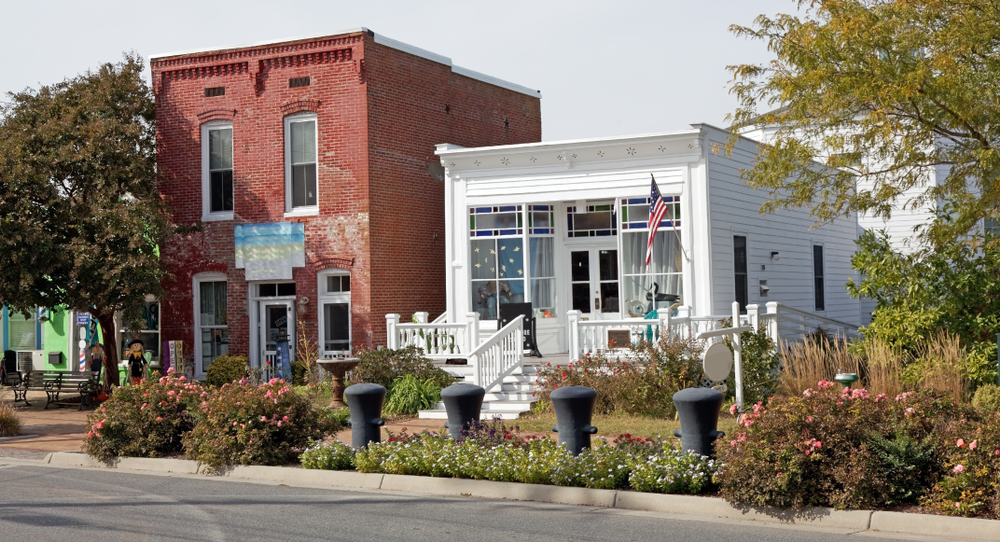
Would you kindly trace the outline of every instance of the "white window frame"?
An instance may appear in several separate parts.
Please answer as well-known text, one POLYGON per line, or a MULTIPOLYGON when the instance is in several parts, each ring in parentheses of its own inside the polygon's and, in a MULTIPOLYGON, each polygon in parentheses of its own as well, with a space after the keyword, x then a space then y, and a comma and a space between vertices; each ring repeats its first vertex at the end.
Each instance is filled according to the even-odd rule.
MULTIPOLYGON (((199 376, 203 376, 207 373, 202 370, 202 354, 201 333, 202 329, 200 303, 200 296, 201 284, 207 282, 217 282, 222 281, 227 282, 227 292, 228 290, 228 278, 225 273, 213 272, 197 273, 192 277, 193 319, 194 334, 192 348, 194 353, 195 375, 199 376)), ((212 326, 215 328, 221 328, 225 327, 228 332, 228 324, 225 326, 212 326)), ((228 310, 228 294, 227 296, 227 312, 228 310)))
MULTIPOLYGON (((326 292, 327 277, 334 276, 346 276, 351 278, 351 274, 348 270, 338 269, 331 269, 317 273, 317 298, 318 346, 320 357, 327 358, 339 355, 351 355, 353 347, 353 308, 351 302, 351 292, 326 292), (348 307, 348 335, 349 339, 348 350, 325 350, 325 326, 324 307, 325 303, 346 303, 348 307)), ((353 280, 350 288, 353 290, 353 280)))
MULTIPOLYGON (((233 121, 225 120, 217 120, 204 123, 201 127, 201 136, 202 204, 202 221, 232 220, 234 216, 234 210, 227 211, 211 212, 211 178, 210 171, 209 134, 210 130, 227 129, 233 130, 233 121)), ((235 162, 234 165, 234 177, 233 181, 235 190, 235 162)), ((235 130, 233 136, 235 145, 235 130)))
POLYGON ((284 117, 284 155, 285 177, 285 217, 304 216, 314 216, 320 214, 318 205, 320 200, 319 161, 320 150, 318 143, 319 127, 316 112, 302 112, 284 117), (316 198, 317 204, 312 206, 305 206, 293 207, 291 149, 291 124, 298 122, 313 122, 316 126, 314 133, 316 140, 316 198))

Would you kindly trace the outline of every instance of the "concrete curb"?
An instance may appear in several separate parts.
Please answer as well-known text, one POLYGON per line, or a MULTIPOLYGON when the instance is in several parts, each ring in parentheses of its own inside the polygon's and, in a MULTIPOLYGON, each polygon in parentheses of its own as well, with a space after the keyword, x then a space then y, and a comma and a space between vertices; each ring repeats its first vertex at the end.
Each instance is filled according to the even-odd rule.
MULTIPOLYGON (((219 473, 220 477, 254 482, 277 483, 300 487, 323 488, 344 488, 401 492, 439 496, 472 497, 540 502, 628 510, 648 511, 713 519, 748 521, 761 524, 776 524, 826 528, 857 532, 895 533, 931 537, 952 537, 967 540, 1000 541, 1000 521, 895 512, 857 510, 837 510, 817 507, 800 510, 792 510, 764 507, 735 508, 720 498, 683 495, 674 495, 463 479, 362 473, 350 471, 331 471, 261 466, 234 466, 219 473)), ((113 468, 126 471, 189 474, 204 473, 196 461, 175 459, 122 458, 106 464, 82 453, 56 452, 48 455, 43 462, 55 466, 74 468, 113 468)))
POLYGON ((933 537, 951 537, 976 540, 987 540, 996 541, 1000 540, 1000 522, 992 520, 906 513, 881 511, 873 511, 870 529, 877 532, 916 534, 933 537))

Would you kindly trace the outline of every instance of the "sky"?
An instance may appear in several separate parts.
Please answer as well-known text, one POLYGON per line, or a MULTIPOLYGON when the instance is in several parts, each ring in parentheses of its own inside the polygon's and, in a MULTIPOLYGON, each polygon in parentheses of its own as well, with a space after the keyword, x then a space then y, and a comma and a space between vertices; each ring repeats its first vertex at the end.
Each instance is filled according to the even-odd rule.
POLYGON ((121 60, 123 51, 135 51, 146 59, 157 54, 243 45, 258 42, 328 34, 363 27, 388 37, 451 58, 456 65, 542 91, 543 140, 552 141, 683 130, 695 122, 723 127, 737 103, 728 91, 731 78, 726 65, 768 62, 772 57, 763 43, 736 37, 728 31, 731 24, 750 26, 758 14, 795 13, 795 0, 575 0, 571 1, 387 0, 352 1, 330 0, 159 1, 145 0, 1 0, 0 50, 4 51, 0 82, 0 95, 61 81, 101 64, 121 60))

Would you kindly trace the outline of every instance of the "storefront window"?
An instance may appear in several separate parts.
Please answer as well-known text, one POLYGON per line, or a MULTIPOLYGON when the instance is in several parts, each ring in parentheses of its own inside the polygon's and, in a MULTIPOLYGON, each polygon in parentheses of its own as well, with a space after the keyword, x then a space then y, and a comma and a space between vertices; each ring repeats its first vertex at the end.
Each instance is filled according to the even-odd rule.
POLYGON ((531 237, 529 241, 531 270, 531 290, 532 306, 536 318, 552 318, 556 316, 556 291, 554 241, 554 237, 531 237))
POLYGON ((480 318, 484 320, 494 320, 498 319, 499 303, 524 303, 525 285, 525 275, 523 261, 523 244, 520 238, 501 238, 499 239, 472 239, 471 244, 471 288, 472 310, 480 313, 480 318))

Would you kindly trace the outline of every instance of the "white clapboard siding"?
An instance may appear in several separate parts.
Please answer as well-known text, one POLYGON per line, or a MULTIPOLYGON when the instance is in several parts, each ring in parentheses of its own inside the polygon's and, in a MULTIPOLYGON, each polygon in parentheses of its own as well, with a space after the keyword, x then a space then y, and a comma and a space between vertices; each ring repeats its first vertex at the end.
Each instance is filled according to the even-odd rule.
MULTIPOLYGON (((860 324, 859 303, 849 297, 844 287, 849 277, 857 278, 850 265, 850 257, 856 249, 855 240, 857 225, 854 217, 811 228, 816 223, 805 209, 783 210, 763 216, 758 212, 768 197, 767 192, 750 189, 740 177, 740 169, 751 167, 757 144, 744 140, 738 143, 729 157, 724 153, 706 152, 710 225, 711 231, 713 292, 712 313, 726 314, 735 298, 734 235, 745 235, 747 240, 749 303, 762 305, 772 301, 835 319, 860 324), (824 255, 825 311, 816 311, 814 294, 813 245, 823 245, 824 255), (766 298, 759 296, 759 279, 767 280, 770 290, 766 298), (780 253, 776 262, 770 258, 771 251, 780 253)), ((707 132, 710 144, 724 145, 727 133, 710 128, 707 132)))

